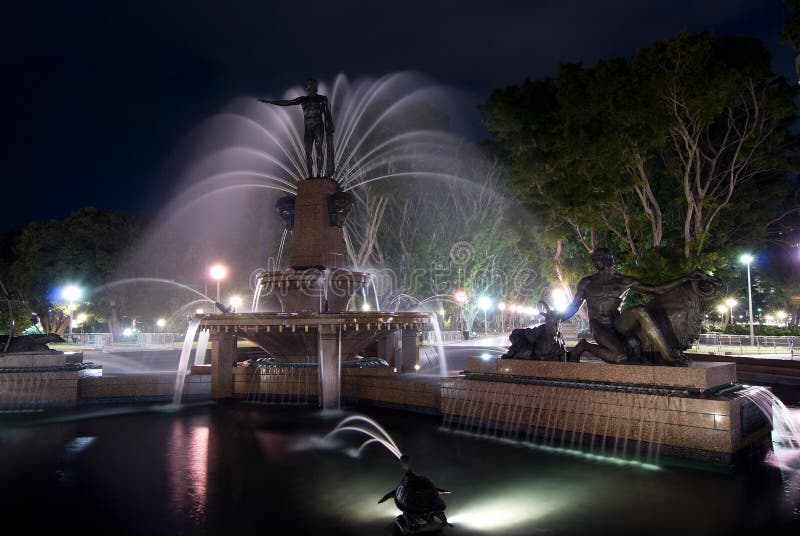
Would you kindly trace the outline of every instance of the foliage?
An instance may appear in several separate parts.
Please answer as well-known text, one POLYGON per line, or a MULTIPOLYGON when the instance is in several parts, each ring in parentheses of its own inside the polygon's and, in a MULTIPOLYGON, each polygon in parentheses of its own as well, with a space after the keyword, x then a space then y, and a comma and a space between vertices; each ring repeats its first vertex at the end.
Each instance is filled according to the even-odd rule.
MULTIPOLYGON (((68 316, 67 305, 60 295, 60 289, 67 284, 75 284, 84 288, 86 293, 93 287, 108 282, 123 261, 125 253, 141 228, 140 218, 115 212, 86 208, 74 212, 67 220, 34 222, 25 227, 17 238, 14 251, 15 255, 10 271, 12 287, 20 291, 35 312, 39 314, 45 331, 63 333, 68 326, 68 316)), ((103 318, 117 317, 125 295, 115 289, 95 295, 85 295, 81 301, 88 310, 103 318)))
MULTIPOLYGON (((26 303, 19 301, 12 301, 12 311, 14 319, 14 331, 15 335, 19 335, 31 326, 31 313, 30 309, 26 303)), ((6 302, 0 300, 0 334, 7 334, 10 326, 10 320, 8 307, 6 302)))
POLYGON ((786 6, 787 16, 782 33, 782 38, 791 44, 800 53, 800 0, 786 0, 786 6))
POLYGON ((586 264, 578 248, 590 251, 601 244, 616 251, 620 268, 648 280, 668 279, 698 266, 712 270, 723 264, 742 243, 754 247, 768 239, 767 229, 790 188, 789 175, 795 164, 789 153, 798 141, 788 129, 796 118, 795 89, 770 69, 770 57, 759 40, 736 37, 715 39, 708 33, 682 33, 636 52, 632 59, 604 59, 591 69, 578 64, 562 64, 556 77, 530 81, 492 93, 482 108, 483 118, 492 136, 491 147, 512 172, 512 186, 523 204, 545 217, 542 236, 554 250, 553 263, 560 280, 586 264))
MULTIPOLYGON (((779 326, 754 324, 754 336, 800 336, 800 326, 779 326)), ((749 335, 749 324, 736 324, 732 325, 728 324, 723 328, 722 333, 734 335, 749 335)))

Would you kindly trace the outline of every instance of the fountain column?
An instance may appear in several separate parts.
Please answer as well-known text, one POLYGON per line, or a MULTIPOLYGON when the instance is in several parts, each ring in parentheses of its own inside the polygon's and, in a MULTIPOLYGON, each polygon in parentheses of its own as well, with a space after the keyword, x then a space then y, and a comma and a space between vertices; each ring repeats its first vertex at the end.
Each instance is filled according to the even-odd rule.
POLYGON ((212 369, 217 372, 211 376, 211 397, 213 400, 228 399, 233 397, 233 367, 236 360, 237 348, 237 338, 234 333, 222 332, 213 340, 211 353, 212 369))
POLYGON ((341 370, 341 327, 334 325, 319 325, 318 330, 317 346, 318 358, 318 386, 319 404, 322 409, 338 409, 340 402, 341 370))
POLYGON ((418 334, 416 329, 402 329, 402 336, 401 364, 400 371, 403 372, 414 372, 419 362, 419 355, 418 334))
POLYGON ((336 181, 328 178, 312 178, 299 182, 297 186, 293 232, 292 251, 290 265, 297 270, 308 268, 345 268, 345 261, 342 229, 331 224, 331 213, 330 209, 331 197, 339 191, 336 181))

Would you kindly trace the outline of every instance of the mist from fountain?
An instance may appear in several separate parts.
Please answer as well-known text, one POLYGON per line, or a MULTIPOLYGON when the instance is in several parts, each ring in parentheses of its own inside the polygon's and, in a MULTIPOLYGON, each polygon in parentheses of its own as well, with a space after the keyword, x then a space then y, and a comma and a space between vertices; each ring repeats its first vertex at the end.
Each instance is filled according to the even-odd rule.
POLYGON ((205 358, 209 342, 210 332, 207 328, 199 331, 198 339, 196 348, 195 357, 195 366, 205 365, 205 358))
POLYGON ((190 321, 183 343, 181 352, 175 381, 175 385, 173 401, 173 405, 177 406, 181 403, 185 380, 190 360, 190 356, 196 333, 200 322, 199 318, 195 318, 190 321))

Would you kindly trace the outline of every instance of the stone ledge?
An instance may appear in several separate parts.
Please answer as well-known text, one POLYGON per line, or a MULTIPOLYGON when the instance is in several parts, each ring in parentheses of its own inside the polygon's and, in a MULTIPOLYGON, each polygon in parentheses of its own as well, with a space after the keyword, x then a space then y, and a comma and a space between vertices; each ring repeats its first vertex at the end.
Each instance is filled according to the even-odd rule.
POLYGON ((733 384, 736 380, 736 366, 732 363, 693 363, 688 367, 675 367, 636 365, 617 365, 605 363, 577 363, 536 361, 493 358, 489 360, 478 358, 469 358, 467 371, 477 373, 532 377, 545 379, 613 383, 618 384, 689 388, 703 391, 717 387, 733 384))

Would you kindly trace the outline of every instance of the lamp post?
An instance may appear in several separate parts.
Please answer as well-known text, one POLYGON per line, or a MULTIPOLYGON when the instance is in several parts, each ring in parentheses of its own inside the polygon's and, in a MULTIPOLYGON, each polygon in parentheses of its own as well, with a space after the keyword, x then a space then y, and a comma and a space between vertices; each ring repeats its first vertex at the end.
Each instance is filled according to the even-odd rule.
POLYGON ((469 338, 465 328, 463 314, 463 308, 464 304, 468 299, 468 294, 463 290, 459 290, 454 293, 454 297, 455 301, 459 304, 459 323, 462 328, 462 335, 465 340, 469 338))
POLYGON ((501 313, 501 332, 505 334, 504 314, 505 308, 506 310, 506 306, 505 302, 502 302, 498 303, 498 309, 499 309, 501 313))
POLYGON ((69 302, 69 342, 72 343, 73 319, 75 305, 73 304, 81 298, 81 292, 80 288, 74 285, 69 285, 62 290, 62 297, 69 302))
POLYGON ((84 324, 88 317, 86 313, 80 313, 77 318, 77 320, 80 326, 80 329, 82 344, 83 342, 84 324))
POLYGON ((725 304, 721 304, 717 306, 717 309, 720 314, 721 319, 723 327, 723 329, 726 323, 726 313, 728 312, 728 308, 725 304))
POLYGON ((484 327, 485 335, 489 336, 488 335, 488 321, 487 312, 491 307, 492 303, 492 299, 487 296, 481 296, 478 301, 479 308, 483 310, 484 314, 484 327))
POLYGON ((741 262, 747 265, 748 293, 749 316, 750 338, 750 344, 751 346, 755 345, 754 334, 752 296, 751 274, 750 269, 751 264, 754 259, 752 255, 748 254, 743 254, 740 258, 741 262))
POLYGON ((224 279, 227 275, 227 269, 224 265, 220 264, 213 264, 209 270, 209 274, 216 282, 216 302, 219 303, 220 301, 220 280, 224 279))
POLYGON ((727 298, 729 299, 726 299, 725 303, 729 310, 730 316, 730 324, 733 325, 734 323, 734 309, 738 303, 736 299, 732 298, 727 298))

